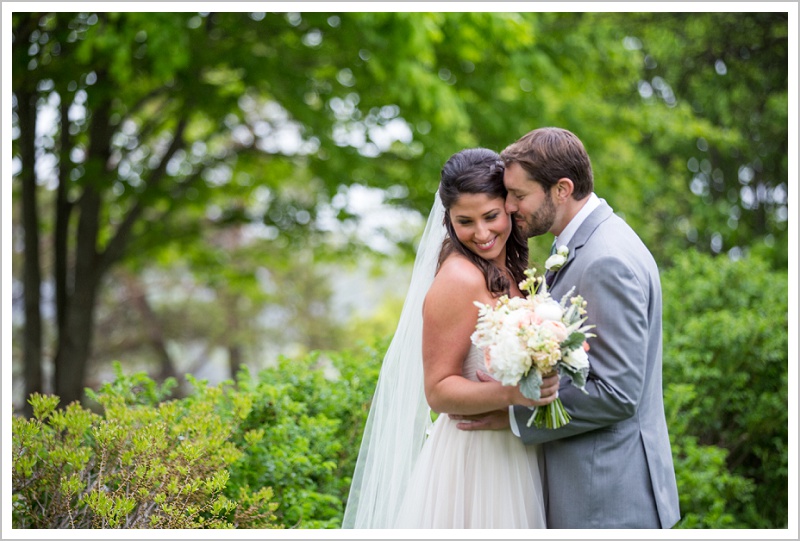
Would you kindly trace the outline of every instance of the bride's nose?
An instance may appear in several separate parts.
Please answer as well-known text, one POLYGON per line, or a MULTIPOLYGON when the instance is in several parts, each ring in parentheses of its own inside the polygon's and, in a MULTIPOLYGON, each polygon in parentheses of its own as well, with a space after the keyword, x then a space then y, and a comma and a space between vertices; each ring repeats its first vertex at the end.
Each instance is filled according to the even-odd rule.
POLYGON ((477 242, 481 243, 486 242, 492 237, 491 233, 487 224, 482 223, 478 223, 476 226, 475 238, 477 242))

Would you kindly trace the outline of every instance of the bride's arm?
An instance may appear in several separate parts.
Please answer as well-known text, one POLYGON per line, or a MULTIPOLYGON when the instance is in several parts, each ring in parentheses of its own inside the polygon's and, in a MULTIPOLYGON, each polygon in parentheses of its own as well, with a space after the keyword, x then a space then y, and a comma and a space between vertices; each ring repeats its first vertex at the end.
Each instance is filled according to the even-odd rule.
POLYGON ((426 399, 435 412, 468 415, 473 415, 506 408, 510 405, 536 406, 551 402, 555 395, 536 401, 529 400, 522 396, 517 387, 503 386, 497 382, 475 382, 462 377, 462 366, 471 346, 470 336, 474 332, 478 316, 478 309, 473 302, 492 303, 497 301, 488 292, 482 272, 469 261, 461 257, 450 257, 442 266, 426 296, 423 312, 423 330, 422 349, 426 399))

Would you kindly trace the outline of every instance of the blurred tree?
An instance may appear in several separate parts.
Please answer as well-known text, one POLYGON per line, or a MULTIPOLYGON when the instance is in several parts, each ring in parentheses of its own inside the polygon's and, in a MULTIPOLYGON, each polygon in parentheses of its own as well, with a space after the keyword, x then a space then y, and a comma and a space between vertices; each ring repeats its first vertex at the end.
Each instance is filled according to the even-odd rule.
MULTIPOLYGON (((127 258, 144 259, 165 245, 195 238, 203 226, 224 227, 252 219, 274 229, 277 252, 291 255, 297 242, 313 239, 319 200, 333 197, 342 185, 361 183, 389 187, 408 180, 422 149, 411 144, 412 132, 452 133, 452 145, 474 144, 460 102, 436 70, 431 45, 441 39, 436 14, 395 18, 390 14, 363 15, 231 13, 13 13, 13 76, 16 173, 21 184, 25 255, 25 367, 30 367, 26 395, 41 388, 41 336, 38 292, 44 279, 54 283, 57 337, 54 390, 65 404, 80 398, 90 351, 98 291, 109 270, 127 258), (43 277, 39 256, 41 230, 51 231, 52 269, 43 277), (52 218, 38 216, 40 190, 55 200, 52 218), (231 202, 260 196, 269 202, 256 211, 231 202)), ((400 194, 429 205, 435 174, 400 194)), ((475 22, 484 26, 498 24, 488 15, 475 22)), ((480 29, 464 26, 463 31, 481 34, 480 29)))
POLYGON ((645 201, 649 223, 642 226, 656 246, 669 247, 672 254, 690 245, 708 253, 727 253, 738 258, 755 246, 759 246, 759 253, 779 269, 788 265, 788 126, 788 68, 789 64, 788 15, 784 13, 670 13, 626 14, 604 19, 626 32, 626 45, 642 55, 638 90, 641 98, 654 107, 668 107, 671 121, 688 123, 685 132, 675 132, 657 121, 641 131, 642 150, 662 170, 659 188, 652 189, 645 201))
MULTIPOLYGON (((676 32, 685 19, 631 14, 569 13, 14 13, 12 53, 15 195, 23 231, 24 349, 26 395, 42 387, 43 326, 41 284, 52 284, 56 321, 54 390, 66 404, 82 395, 100 291, 112 268, 123 264, 138 274, 154 262, 169 269, 187 265, 200 281, 214 281, 219 300, 252 295, 256 260, 271 272, 290 259, 310 268, 355 253, 359 218, 346 204, 355 185, 384 189, 388 203, 427 212, 443 161, 462 147, 480 145, 499 149, 534 127, 559 124, 582 137, 595 165, 598 191, 638 229, 662 262, 692 243, 716 251, 750 247, 754 235, 779 248, 769 255, 779 264, 786 223, 781 221, 780 186, 786 183, 786 160, 777 160, 786 132, 786 14, 689 14, 685 40, 661 30, 665 23, 676 32), (758 137, 769 138, 770 175, 757 182, 767 186, 774 204, 761 221, 749 219, 748 192, 733 172, 756 162, 746 143, 756 132, 743 132, 735 121, 741 108, 757 119, 758 137), (729 27, 759 29, 748 33, 750 57, 738 63, 723 57, 730 77, 707 78, 703 55, 725 46, 731 32, 717 31, 724 15, 729 27), (234 265, 229 250, 205 243, 220 231, 253 223, 261 240, 236 253, 243 266, 234 265), (716 159, 724 176, 726 201, 692 195, 700 172, 715 178, 716 159), (762 66, 769 66, 767 108, 757 109, 766 96, 749 88, 762 66), (713 150, 712 169, 697 155, 701 138, 713 150), (730 93, 730 105, 712 106, 715 95, 730 93), (728 182, 741 184, 735 205, 728 182), (657 56, 660 79, 650 70, 657 56), (731 148, 741 153, 723 163, 731 148), (737 223, 755 224, 730 233, 737 223)), ((537 260, 548 239, 534 239, 532 257, 537 260)))

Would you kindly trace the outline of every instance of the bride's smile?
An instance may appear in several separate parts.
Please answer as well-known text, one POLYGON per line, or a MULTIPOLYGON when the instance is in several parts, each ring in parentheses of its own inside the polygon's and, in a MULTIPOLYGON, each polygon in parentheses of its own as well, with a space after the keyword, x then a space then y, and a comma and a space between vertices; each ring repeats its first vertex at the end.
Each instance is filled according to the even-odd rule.
POLYGON ((504 263, 506 242, 511 233, 512 222, 509 216, 505 211, 503 198, 492 197, 484 193, 465 193, 460 195, 457 202, 451 208, 449 212, 457 238, 463 245, 482 258, 504 263))
POLYGON ((495 237, 491 239, 491 240, 484 243, 478 242, 476 243, 479 249, 482 250, 489 250, 495 245, 497 238, 498 237, 495 237))

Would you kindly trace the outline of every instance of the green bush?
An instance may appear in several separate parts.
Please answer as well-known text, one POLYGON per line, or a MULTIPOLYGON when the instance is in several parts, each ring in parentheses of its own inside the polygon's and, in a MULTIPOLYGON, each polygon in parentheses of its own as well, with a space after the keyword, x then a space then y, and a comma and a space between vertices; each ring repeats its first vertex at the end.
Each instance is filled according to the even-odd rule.
POLYGON ((692 528, 749 528, 749 522, 735 513, 751 508, 755 486, 753 481, 729 471, 727 463, 728 450, 712 445, 700 445, 697 437, 690 434, 687 426, 688 416, 681 416, 682 407, 695 399, 696 393, 692 384, 670 384, 665 392, 667 408, 671 415, 668 419, 682 516, 677 528, 681 529, 692 528))
POLYGON ((773 270, 760 260, 751 258, 733 261, 725 257, 714 257, 690 251, 676 257, 671 267, 662 273, 664 301, 664 366, 665 400, 678 476, 684 527, 786 528, 788 523, 788 273, 773 270))
MULTIPOLYGON (((374 347, 327 354, 316 352, 298 359, 281 358, 275 367, 252 374, 243 369, 234 380, 213 387, 189 377, 195 391, 181 400, 167 400, 173 383, 160 387, 143 375, 123 376, 118 366, 117 379, 91 395, 103 407, 102 416, 74 404, 57 410, 58 397, 32 395, 33 419, 13 419, 13 524, 18 528, 253 527, 337 528, 340 524, 368 410, 387 342, 374 347)), ((735 261, 687 252, 661 273, 664 296, 664 394, 683 516, 678 528, 786 528, 788 518, 788 276, 753 259, 735 261)))
POLYGON ((174 381, 160 388, 144 375, 123 376, 117 364, 117 379, 90 396, 103 407, 103 415, 96 414, 76 403, 57 410, 59 397, 34 394, 29 398, 35 415, 30 420, 15 416, 13 423, 12 517, 14 528, 193 528, 274 527, 276 504, 270 502, 272 490, 264 486, 253 492, 243 486, 234 499, 224 495, 230 475, 227 468, 243 454, 230 442, 231 424, 219 411, 221 390, 198 384, 192 396, 183 400, 163 401, 174 381))
POLYGON ((213 386, 188 376, 194 390, 183 399, 168 400, 174 381, 159 386, 144 374, 124 376, 118 363, 116 379, 88 395, 102 407, 102 416, 75 403, 58 410, 59 397, 36 395, 29 397, 35 413, 31 420, 15 417, 13 425, 13 523, 18 528, 332 528, 339 528, 364 425, 383 353, 380 346, 325 356, 318 351, 300 359, 281 358, 277 366, 252 375, 245 369, 237 375, 237 381, 213 386))
POLYGON ((317 352, 300 359, 281 358, 277 367, 263 370, 254 378, 246 370, 238 375, 236 388, 231 390, 232 400, 245 401, 251 405, 248 415, 242 419, 232 440, 245 452, 232 466, 230 486, 271 486, 280 505, 276 513, 287 526, 303 528, 336 528, 340 526, 370 401, 373 393, 382 356, 381 347, 357 352, 331 353, 328 358, 317 352))

